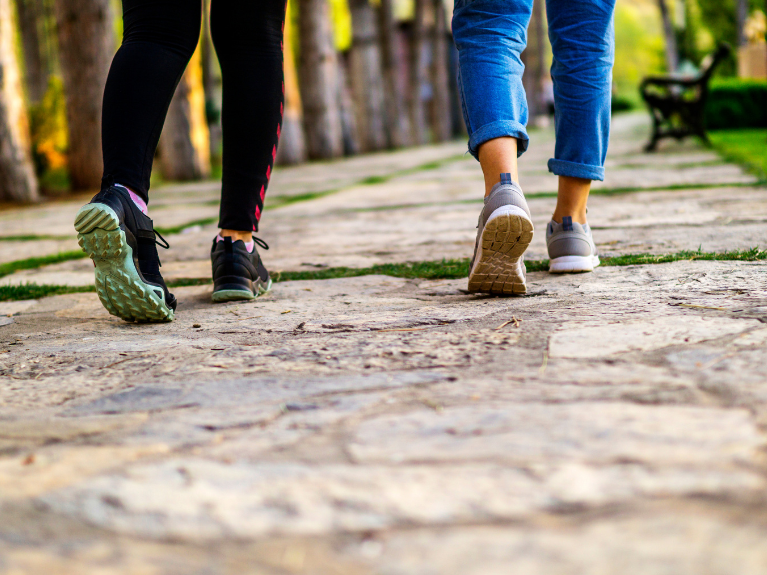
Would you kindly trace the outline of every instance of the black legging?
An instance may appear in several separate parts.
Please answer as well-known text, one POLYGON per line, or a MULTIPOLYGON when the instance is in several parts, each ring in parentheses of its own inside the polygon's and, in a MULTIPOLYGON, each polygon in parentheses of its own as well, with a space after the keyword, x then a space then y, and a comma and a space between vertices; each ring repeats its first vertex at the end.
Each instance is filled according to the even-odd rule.
MULTIPOLYGON (((281 127, 284 97, 282 44, 286 1, 282 0, 211 0, 211 33, 222 70, 223 176, 219 228, 239 231, 257 230, 281 127)), ((200 34, 201 0, 123 0, 124 37, 112 63, 105 89, 102 128, 105 184, 117 183, 130 187, 147 202, 153 159, 169 104, 178 83, 196 47, 200 34)))

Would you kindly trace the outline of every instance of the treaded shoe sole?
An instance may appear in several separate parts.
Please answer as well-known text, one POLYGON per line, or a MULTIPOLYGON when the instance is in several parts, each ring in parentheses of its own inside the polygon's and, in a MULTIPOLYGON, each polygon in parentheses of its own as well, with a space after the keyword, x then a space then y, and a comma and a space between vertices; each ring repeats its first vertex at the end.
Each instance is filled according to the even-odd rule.
POLYGON ((468 287, 468 292, 479 292, 503 295, 522 295, 526 293, 524 262, 520 260, 533 238, 533 224, 522 209, 512 206, 504 206, 493 213, 483 229, 474 265, 470 273, 468 287))
POLYGON ((598 256, 564 256, 550 260, 549 273, 569 273, 590 272, 601 264, 598 256))
POLYGON ((134 264, 132 248, 128 245, 124 231, 120 229, 118 217, 110 207, 104 204, 93 203, 82 207, 78 212, 75 219, 75 228, 78 232, 78 243, 95 264, 95 287, 100 300, 109 313, 129 322, 165 322, 174 320, 174 311, 167 306, 162 288, 145 283, 139 275, 134 264))
POLYGON ((243 289, 223 289, 214 291, 211 298, 213 303, 221 303, 233 301, 253 300, 269 291, 272 286, 272 280, 270 279, 265 287, 259 283, 255 295, 252 291, 243 289))

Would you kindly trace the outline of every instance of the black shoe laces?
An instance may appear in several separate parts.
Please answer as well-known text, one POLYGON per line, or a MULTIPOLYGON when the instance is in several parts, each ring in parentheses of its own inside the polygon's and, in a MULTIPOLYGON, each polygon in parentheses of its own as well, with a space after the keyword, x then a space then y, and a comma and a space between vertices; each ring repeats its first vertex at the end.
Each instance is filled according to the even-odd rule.
POLYGON ((267 243, 263 240, 254 236, 252 236, 253 241, 254 240, 255 244, 262 248, 269 251, 269 247, 267 243))
POLYGON ((156 245, 157 245, 165 249, 169 249, 170 247, 168 242, 164 238, 158 231, 154 230, 156 237, 155 241, 156 245), (161 241, 162 239, 162 243, 160 243, 157 239, 158 236, 161 241))

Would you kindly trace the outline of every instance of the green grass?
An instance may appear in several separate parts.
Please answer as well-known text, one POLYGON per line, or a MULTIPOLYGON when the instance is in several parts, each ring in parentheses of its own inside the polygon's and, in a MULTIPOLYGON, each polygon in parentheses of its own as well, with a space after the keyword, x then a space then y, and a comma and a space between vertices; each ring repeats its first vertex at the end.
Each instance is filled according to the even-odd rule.
POLYGON ((277 282, 292 281, 333 279, 369 275, 386 275, 399 278, 444 279, 455 279, 467 277, 469 272, 469 259, 444 259, 440 261, 433 261, 391 264, 380 264, 365 268, 356 268, 340 267, 309 271, 273 272, 273 280, 277 282))
POLYGON ((56 295, 90 292, 95 291, 94 286, 69 286, 28 283, 28 284, 9 286, 0 286, 0 301, 12 301, 32 299, 36 299, 56 295))
POLYGON ((83 252, 78 250, 76 251, 68 251, 48 256, 38 257, 34 257, 0 264, 0 277, 8 275, 17 271, 29 269, 35 269, 44 266, 84 258, 88 256, 83 252))
MULTIPOLYGON (((370 275, 385 275, 393 277, 409 279, 461 279, 468 276, 470 260, 467 258, 392 264, 382 264, 364 268, 337 267, 311 271, 272 272, 272 277, 275 282, 335 279, 370 275)), ((727 252, 682 251, 665 255, 635 254, 602 258, 602 266, 623 266, 659 264, 680 261, 702 260, 707 261, 760 261, 767 260, 767 250, 752 249, 727 252)), ((53 295, 90 292, 96 291, 93 286, 74 287, 55 285, 39 285, 30 283, 16 286, 0 286, 0 301, 35 299, 53 295)), ((182 278, 168 281, 169 288, 208 285, 213 282, 208 278, 182 278)), ((529 260, 525 262, 528 272, 548 271, 549 260, 529 260)))
POLYGON ((767 181, 767 129, 742 129, 738 130, 719 130, 709 132, 709 137, 712 143, 713 148, 721 154, 725 160, 739 164, 764 181, 767 181))
POLYGON ((627 255, 601 259, 604 266, 622 266, 635 265, 658 264, 686 260, 691 261, 695 260, 718 261, 761 261, 767 259, 767 250, 760 250, 757 248, 752 248, 748 250, 738 250, 730 252, 725 251, 720 253, 696 251, 682 251, 671 254, 660 255, 642 254, 627 255))
POLYGON ((73 240, 73 236, 42 235, 27 234, 29 235, 16 235, 0 236, 0 241, 29 241, 52 240, 73 240))

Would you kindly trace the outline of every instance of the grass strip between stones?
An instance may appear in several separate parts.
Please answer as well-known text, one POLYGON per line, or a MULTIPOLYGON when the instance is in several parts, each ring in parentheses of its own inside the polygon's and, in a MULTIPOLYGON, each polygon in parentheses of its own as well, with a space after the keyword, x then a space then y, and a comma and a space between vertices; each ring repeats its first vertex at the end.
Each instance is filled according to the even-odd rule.
POLYGON ((67 251, 56 254, 45 256, 28 258, 0 264, 0 277, 8 275, 21 270, 34 269, 44 266, 60 263, 68 261, 86 258, 87 254, 80 250, 74 251, 67 251))
MULTIPOLYGON (((468 276, 470 260, 468 258, 406 263, 380 264, 365 268, 339 267, 308 271, 294 271, 272 272, 272 277, 275 282, 335 279, 370 275, 381 275, 409 279, 461 279, 468 276)), ((602 258, 602 266, 625 266, 669 263, 677 261, 737 261, 750 262, 767 260, 767 250, 752 249, 718 253, 698 251, 682 251, 670 254, 659 255, 649 254, 634 254, 602 258)), ((90 292, 95 291, 94 286, 80 286, 42 285, 31 283, 14 286, 0 286, 0 301, 35 299, 53 295, 90 292)), ((209 278, 180 278, 166 282, 170 288, 205 285, 212 283, 209 278)), ((525 264, 529 272, 548 271, 549 260, 527 260, 525 264)))

